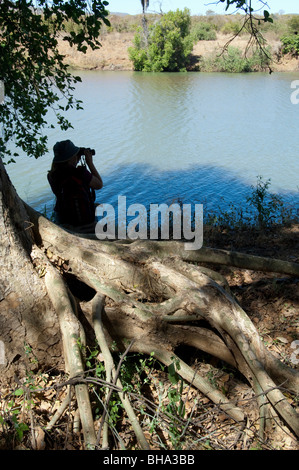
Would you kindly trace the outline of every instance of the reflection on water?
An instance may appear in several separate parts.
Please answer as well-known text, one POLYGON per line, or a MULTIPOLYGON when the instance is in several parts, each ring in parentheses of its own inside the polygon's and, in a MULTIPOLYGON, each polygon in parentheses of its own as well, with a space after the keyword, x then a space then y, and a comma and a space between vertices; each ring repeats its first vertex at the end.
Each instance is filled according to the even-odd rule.
POLYGON ((127 195, 128 204, 137 202, 147 205, 152 202, 169 203, 175 200, 192 203, 204 203, 213 208, 223 197, 229 201, 239 201, 246 197, 259 174, 266 180, 271 178, 271 190, 290 194, 298 204, 298 173, 297 134, 299 118, 299 106, 293 105, 290 100, 292 80, 298 79, 298 74, 227 74, 169 73, 161 74, 125 72, 81 72, 83 82, 77 85, 76 96, 84 101, 84 110, 68 115, 75 128, 69 132, 49 131, 49 153, 37 161, 25 157, 20 159, 16 165, 9 165, 7 169, 21 197, 39 210, 43 210, 46 204, 50 211, 54 201, 46 177, 52 158, 52 148, 56 141, 71 138, 77 145, 96 148, 95 163, 104 180, 104 189, 98 192, 97 200, 115 204, 119 195, 127 195))

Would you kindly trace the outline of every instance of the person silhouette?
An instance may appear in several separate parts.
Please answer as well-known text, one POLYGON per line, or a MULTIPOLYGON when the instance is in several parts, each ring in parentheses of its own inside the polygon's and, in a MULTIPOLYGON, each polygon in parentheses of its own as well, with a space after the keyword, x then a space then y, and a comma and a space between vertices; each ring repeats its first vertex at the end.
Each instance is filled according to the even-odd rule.
POLYGON ((95 152, 90 149, 75 146, 70 140, 64 140, 56 143, 53 148, 54 156, 51 169, 48 173, 48 181, 56 198, 56 203, 54 209, 54 219, 58 224, 75 231, 80 232, 93 232, 96 223, 95 212, 95 190, 100 190, 103 186, 103 181, 93 162, 93 155, 95 152))

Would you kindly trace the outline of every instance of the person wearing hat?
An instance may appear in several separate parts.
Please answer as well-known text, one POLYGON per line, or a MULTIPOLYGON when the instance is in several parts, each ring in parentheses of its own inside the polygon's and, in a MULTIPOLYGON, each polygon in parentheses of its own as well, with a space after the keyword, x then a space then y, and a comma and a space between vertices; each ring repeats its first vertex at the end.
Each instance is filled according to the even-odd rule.
POLYGON ((80 232, 93 231, 96 223, 95 218, 94 190, 102 189, 103 184, 102 179, 94 165, 91 150, 77 147, 69 140, 65 140, 56 143, 53 148, 54 156, 51 169, 48 173, 48 180, 52 190, 56 198, 56 203, 54 208, 55 220, 58 224, 80 232), (87 167, 84 165, 77 165, 84 154, 87 167))

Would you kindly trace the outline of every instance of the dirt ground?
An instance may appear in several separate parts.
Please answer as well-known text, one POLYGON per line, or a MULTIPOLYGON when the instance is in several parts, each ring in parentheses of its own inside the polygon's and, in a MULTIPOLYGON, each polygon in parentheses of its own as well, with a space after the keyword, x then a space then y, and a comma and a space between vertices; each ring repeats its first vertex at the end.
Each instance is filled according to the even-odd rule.
MULTIPOLYGON (((66 56, 66 62, 72 67, 77 69, 92 70, 104 70, 127 71, 133 70, 132 64, 129 58, 128 51, 128 47, 133 45, 134 33, 123 32, 123 33, 115 32, 103 35, 101 39, 102 47, 95 51, 89 50, 85 55, 77 52, 73 49, 69 47, 65 41, 60 41, 60 52, 66 56)), ((223 34, 218 34, 216 40, 210 41, 200 41, 194 45, 193 52, 194 59, 192 62, 195 66, 200 57, 207 57, 215 53, 220 53, 231 37, 223 34)), ((280 45, 280 41, 269 39, 268 43, 271 47, 274 56, 273 71, 284 72, 299 71, 299 59, 289 56, 284 56, 283 59, 277 59, 276 55, 279 51, 280 45)), ((239 48, 244 51, 248 43, 249 38, 245 36, 234 38, 231 46, 239 48)))
MULTIPOLYGON (((152 450, 164 449, 207 450, 299 450, 299 442, 276 416, 272 421, 263 441, 259 436, 259 418, 256 397, 246 380, 230 367, 213 358, 192 349, 185 348, 178 354, 200 374, 207 378, 245 411, 247 418, 246 428, 241 429, 196 389, 186 383, 180 391, 180 396, 184 406, 184 417, 181 426, 185 426, 183 439, 176 441, 173 429, 165 411, 169 403, 169 394, 174 387, 169 381, 166 369, 146 366, 133 377, 141 393, 133 402, 152 450), (142 412, 146 402, 149 408, 142 412)), ((31 362, 34 374, 23 379, 32 392, 26 398, 16 393, 23 384, 19 382, 9 386, 2 382, 0 389, 0 449, 33 449, 31 431, 33 422, 36 430, 35 448, 51 450, 62 449, 79 450, 83 448, 82 435, 75 427, 76 415, 75 400, 71 401, 66 410, 51 430, 44 430, 67 395, 66 387, 56 388, 66 380, 63 371, 41 371, 31 362), (15 417, 25 427, 17 429, 23 439, 17 440, 15 417)), ((256 326, 268 349, 282 361, 294 368, 299 368, 299 343, 293 343, 299 340, 299 279, 277 273, 265 273, 228 267, 212 268, 224 274, 236 298, 256 326)), ((205 229, 205 243, 210 246, 291 261, 299 263, 299 224, 286 227, 271 228, 263 232, 254 230, 248 231, 221 230, 213 228, 205 229)), ((117 432, 127 449, 136 450, 136 440, 126 417, 116 404, 115 407, 117 432)), ((284 393, 290 403, 299 411, 299 399, 284 388, 284 393)), ((114 438, 111 449, 118 449, 118 440, 114 438)), ((142 360, 138 356, 134 364, 142 360)), ((134 358, 127 363, 132 365, 134 358)))

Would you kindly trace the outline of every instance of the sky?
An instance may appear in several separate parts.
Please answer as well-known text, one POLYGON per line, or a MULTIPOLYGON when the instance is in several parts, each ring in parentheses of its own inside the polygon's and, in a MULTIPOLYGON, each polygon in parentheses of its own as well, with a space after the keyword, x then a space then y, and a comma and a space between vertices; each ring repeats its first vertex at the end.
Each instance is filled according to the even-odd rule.
MULTIPOLYGON (((225 7, 226 3, 220 3, 217 5, 217 0, 150 0, 149 12, 160 12, 160 4, 164 13, 170 10, 183 9, 186 7, 190 9, 192 15, 205 14, 207 10, 212 10, 216 13, 221 14, 225 13, 225 7)), ((140 0, 108 0, 110 5, 106 8, 111 12, 117 12, 128 13, 133 15, 142 13, 142 9, 140 0)), ((268 0, 268 11, 273 14, 278 12, 299 14, 299 0, 268 0)), ((260 9, 261 3, 257 0, 253 0, 252 5, 257 4, 260 9)), ((235 9, 232 6, 226 13, 234 13, 235 9)), ((265 9, 263 6, 262 11, 265 9)))

